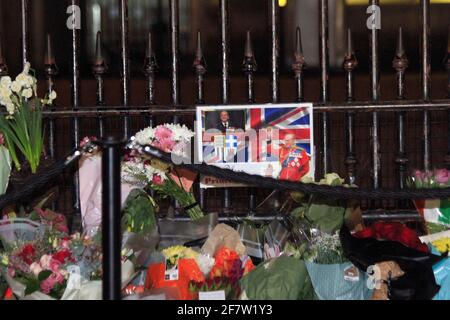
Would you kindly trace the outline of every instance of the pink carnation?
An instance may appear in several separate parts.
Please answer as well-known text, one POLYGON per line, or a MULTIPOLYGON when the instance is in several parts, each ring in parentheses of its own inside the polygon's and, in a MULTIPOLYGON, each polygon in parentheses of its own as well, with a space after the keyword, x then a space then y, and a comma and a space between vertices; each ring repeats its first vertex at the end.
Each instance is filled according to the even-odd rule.
POLYGON ((155 141, 153 145, 157 148, 158 148, 166 152, 171 152, 174 147, 176 144, 176 142, 169 138, 166 138, 162 139, 155 141))
POLYGON ((158 126, 155 131, 155 136, 158 141, 169 139, 171 140, 173 136, 173 132, 169 128, 162 126, 158 126))

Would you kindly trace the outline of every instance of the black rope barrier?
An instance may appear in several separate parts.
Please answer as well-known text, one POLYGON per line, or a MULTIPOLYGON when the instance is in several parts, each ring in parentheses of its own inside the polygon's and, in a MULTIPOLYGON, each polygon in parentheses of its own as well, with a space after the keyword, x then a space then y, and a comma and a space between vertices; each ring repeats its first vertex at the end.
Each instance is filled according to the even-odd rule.
POLYGON ((166 153, 150 145, 142 146, 132 142, 129 147, 134 148, 147 155, 158 159, 164 162, 202 174, 230 181, 246 184, 246 185, 284 191, 294 191, 301 192, 305 194, 311 194, 338 199, 348 200, 353 199, 359 200, 364 199, 390 199, 394 200, 407 199, 413 200, 432 199, 446 199, 450 198, 450 188, 416 189, 387 189, 385 188, 373 189, 353 187, 335 186, 321 185, 313 183, 306 183, 283 180, 278 180, 270 177, 266 177, 240 172, 203 163, 199 164, 194 164, 190 163, 189 159, 184 159, 180 157, 176 157, 176 164, 172 158, 172 154, 166 153))
POLYGON ((19 188, 1 196, 0 197, 0 210, 10 205, 12 205, 25 199, 32 197, 37 191, 46 190, 53 185, 56 179, 64 172, 66 168, 70 166, 81 157, 82 153, 86 151, 89 146, 85 145, 83 148, 79 148, 73 151, 66 157, 57 161, 43 171, 29 177, 21 184, 19 188))

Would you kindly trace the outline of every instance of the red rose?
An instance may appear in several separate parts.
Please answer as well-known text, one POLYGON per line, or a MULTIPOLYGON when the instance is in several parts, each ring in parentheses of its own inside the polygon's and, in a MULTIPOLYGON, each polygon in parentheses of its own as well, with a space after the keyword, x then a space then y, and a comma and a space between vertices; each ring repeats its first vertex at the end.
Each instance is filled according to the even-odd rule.
POLYGON ((24 246, 21 251, 18 255, 24 262, 30 265, 33 261, 35 257, 36 251, 35 253, 35 249, 32 244, 28 244, 24 246))
POLYGON ((67 250, 62 250, 58 252, 57 252, 52 256, 53 258, 54 259, 58 261, 62 264, 66 262, 65 261, 71 257, 71 253, 67 250))

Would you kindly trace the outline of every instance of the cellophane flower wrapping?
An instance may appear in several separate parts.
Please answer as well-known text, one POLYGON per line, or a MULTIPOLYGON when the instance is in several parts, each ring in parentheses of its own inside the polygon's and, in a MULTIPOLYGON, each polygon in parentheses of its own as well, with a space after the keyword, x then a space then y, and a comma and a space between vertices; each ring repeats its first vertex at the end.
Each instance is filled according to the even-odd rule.
MULTIPOLYGON (((147 157, 132 150, 125 157, 122 167, 122 181, 143 188, 148 186, 164 197, 170 197, 177 200, 192 219, 197 220, 203 217, 203 213, 196 200, 193 194, 190 190, 197 174, 187 170, 174 167, 158 160, 147 157)), ((174 157, 186 158, 190 153, 190 140, 195 134, 184 125, 172 124, 165 124, 154 127, 149 127, 135 134, 135 142, 141 145, 150 145, 163 151, 169 153, 174 157)))
MULTIPOLYGON (((428 224, 429 233, 434 233, 433 228, 433 224, 437 224, 445 227, 448 229, 450 226, 450 199, 427 199, 425 200, 414 200, 414 202, 418 211, 423 217, 428 224)), ((418 170, 414 171, 412 175, 408 178, 407 183, 410 188, 415 188, 419 189, 424 188, 446 188, 450 187, 450 171, 446 169, 436 169, 434 170, 424 171, 418 170)), ((435 231, 437 232, 442 231, 442 229, 435 231)))

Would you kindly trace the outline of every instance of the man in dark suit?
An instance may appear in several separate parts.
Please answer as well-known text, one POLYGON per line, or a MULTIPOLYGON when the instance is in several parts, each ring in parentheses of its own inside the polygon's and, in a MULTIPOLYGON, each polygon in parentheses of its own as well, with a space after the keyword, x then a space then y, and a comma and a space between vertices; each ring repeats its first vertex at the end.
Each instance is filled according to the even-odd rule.
POLYGON ((222 110, 219 115, 219 120, 216 128, 222 132, 222 133, 226 133, 226 130, 231 129, 229 130, 233 129, 233 125, 232 125, 228 111, 222 110))

